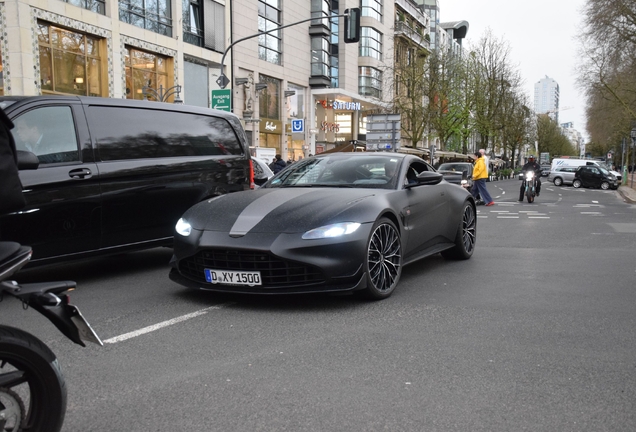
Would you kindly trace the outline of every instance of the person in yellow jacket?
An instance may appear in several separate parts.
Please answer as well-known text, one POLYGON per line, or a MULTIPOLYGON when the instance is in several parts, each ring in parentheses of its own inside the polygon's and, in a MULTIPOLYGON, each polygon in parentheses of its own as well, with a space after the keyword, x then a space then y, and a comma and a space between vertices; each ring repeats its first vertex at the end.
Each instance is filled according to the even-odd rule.
POLYGON ((477 192, 480 195, 486 206, 491 206, 495 204, 486 188, 486 180, 488 177, 488 171, 485 163, 485 159, 479 151, 474 153, 475 161, 473 172, 473 188, 471 192, 476 199, 477 197, 477 192))

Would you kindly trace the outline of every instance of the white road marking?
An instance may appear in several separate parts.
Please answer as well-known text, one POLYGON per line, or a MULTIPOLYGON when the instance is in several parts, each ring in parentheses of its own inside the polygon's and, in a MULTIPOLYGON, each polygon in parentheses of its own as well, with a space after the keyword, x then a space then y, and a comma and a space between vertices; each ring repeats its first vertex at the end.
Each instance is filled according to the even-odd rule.
POLYGON ((530 216, 529 214, 528 218, 531 219, 550 219, 550 217, 548 216, 530 216))
POLYGON ((225 303, 218 305, 209 307, 196 312, 195 312, 178 317, 156 324, 131 332, 102 341, 105 343, 116 343, 148 333, 180 322, 206 314, 209 311, 223 308, 234 303, 225 303))
POLYGON ((517 219, 520 217, 518 216, 502 216, 501 215, 497 216, 498 219, 502 218, 503 219, 517 219))
POLYGON ((600 212, 580 212, 580 214, 585 215, 599 216, 603 216, 604 215, 600 212))

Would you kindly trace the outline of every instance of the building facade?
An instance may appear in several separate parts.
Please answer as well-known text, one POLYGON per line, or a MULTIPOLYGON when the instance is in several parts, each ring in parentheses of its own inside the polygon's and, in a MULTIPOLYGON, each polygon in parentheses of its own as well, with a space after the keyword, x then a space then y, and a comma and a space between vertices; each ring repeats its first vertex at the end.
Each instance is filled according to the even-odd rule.
POLYGON ((547 76, 538 81, 534 86, 534 109, 537 114, 547 114, 558 123, 559 105, 560 92, 558 83, 553 79, 547 76))
POLYGON ((393 62, 395 31, 428 45, 429 20, 418 1, 410 0, 284 0, 6 0, 0 3, 0 30, 4 36, 0 41, 0 95, 60 94, 173 101, 182 100, 185 104, 221 108, 215 102, 215 92, 229 91, 230 103, 224 107, 242 118, 252 146, 273 148, 285 158, 296 159, 331 149, 342 144, 365 139, 366 115, 384 112, 393 92, 387 69, 393 62), (361 34, 359 43, 345 43, 343 39, 344 16, 346 9, 361 7, 361 34), (217 82, 222 73, 230 80, 226 87, 217 82), (292 120, 305 127, 292 129, 292 120), (280 26, 290 26, 280 30, 270 31, 280 26))

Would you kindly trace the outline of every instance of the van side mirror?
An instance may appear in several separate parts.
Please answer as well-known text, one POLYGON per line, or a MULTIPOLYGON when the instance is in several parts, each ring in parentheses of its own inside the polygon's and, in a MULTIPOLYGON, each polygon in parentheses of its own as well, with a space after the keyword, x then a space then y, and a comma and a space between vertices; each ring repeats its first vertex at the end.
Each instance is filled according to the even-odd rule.
POLYGON ((37 156, 33 153, 28 151, 17 150, 17 154, 18 170, 34 170, 38 168, 39 164, 39 160, 37 156))

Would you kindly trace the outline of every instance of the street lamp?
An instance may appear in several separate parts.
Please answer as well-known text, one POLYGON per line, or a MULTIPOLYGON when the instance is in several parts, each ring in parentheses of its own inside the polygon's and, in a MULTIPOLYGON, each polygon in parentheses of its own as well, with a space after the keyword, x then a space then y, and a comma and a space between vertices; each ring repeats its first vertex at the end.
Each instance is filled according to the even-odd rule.
POLYGON ((156 100, 162 102, 166 102, 170 97, 174 95, 174 104, 183 104, 183 100, 179 96, 182 90, 181 85, 177 85, 166 89, 165 90, 161 84, 158 90, 148 86, 142 86, 143 96, 143 100, 148 100, 147 97, 149 95, 153 96, 156 100))

